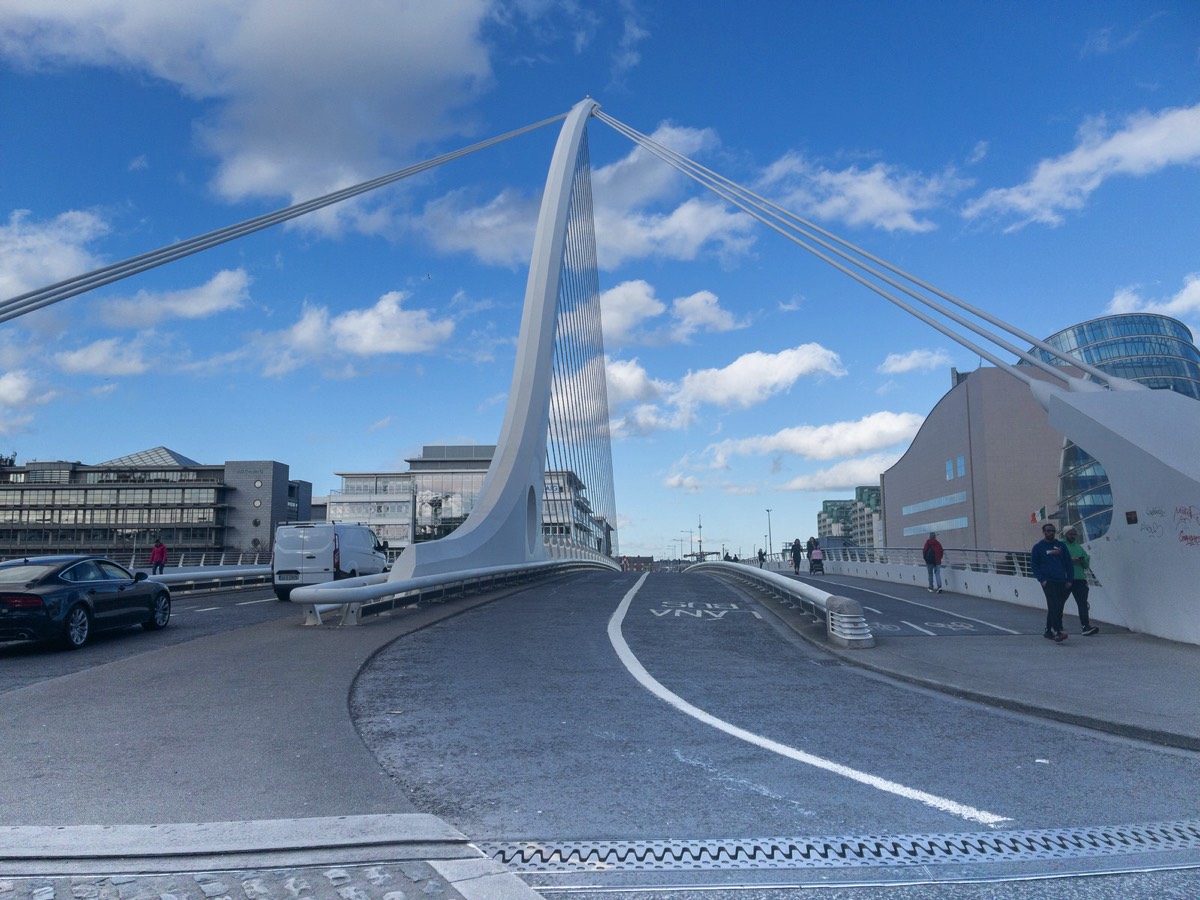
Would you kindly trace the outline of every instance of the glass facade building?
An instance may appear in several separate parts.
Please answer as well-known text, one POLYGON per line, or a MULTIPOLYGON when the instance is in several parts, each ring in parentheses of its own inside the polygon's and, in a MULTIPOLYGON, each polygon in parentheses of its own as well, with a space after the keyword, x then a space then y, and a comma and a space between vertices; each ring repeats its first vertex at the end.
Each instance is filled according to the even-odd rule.
MULTIPOLYGON (((1116 315, 1095 319, 1058 332, 1044 341, 1052 347, 1071 354, 1108 373, 1141 383, 1153 389, 1169 389, 1200 401, 1200 352, 1189 329, 1177 320, 1161 315, 1138 313, 1116 315)), ((1108 478, 1102 466, 1082 448, 1067 439, 1063 448, 1060 470, 1059 501, 1065 524, 1078 524, 1086 540, 1095 540, 1107 533, 1112 521, 1112 496, 1108 478)), ((1054 365, 1066 365, 1064 361, 1036 348, 1031 353, 1054 365)))

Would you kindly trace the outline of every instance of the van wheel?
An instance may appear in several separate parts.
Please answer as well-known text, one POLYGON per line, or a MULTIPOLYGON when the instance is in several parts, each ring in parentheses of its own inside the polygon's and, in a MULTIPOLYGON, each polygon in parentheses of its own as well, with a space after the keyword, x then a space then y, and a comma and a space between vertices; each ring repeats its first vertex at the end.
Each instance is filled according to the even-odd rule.
POLYGON ((279 601, 286 602, 290 601, 291 588, 276 587, 274 590, 279 601))

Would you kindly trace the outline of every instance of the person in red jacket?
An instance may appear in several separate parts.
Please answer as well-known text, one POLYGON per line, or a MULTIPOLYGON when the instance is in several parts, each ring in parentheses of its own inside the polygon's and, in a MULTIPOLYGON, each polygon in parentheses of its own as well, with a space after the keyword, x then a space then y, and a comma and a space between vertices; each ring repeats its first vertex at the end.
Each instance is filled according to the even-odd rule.
POLYGON ((151 575, 157 575, 163 573, 167 557, 167 549, 161 540, 156 540, 150 555, 150 561, 152 570, 151 575))
POLYGON ((924 561, 927 567, 928 577, 928 588, 930 592, 942 592, 941 566, 944 551, 942 546, 938 540, 935 532, 930 532, 927 540, 923 546, 922 552, 924 561))

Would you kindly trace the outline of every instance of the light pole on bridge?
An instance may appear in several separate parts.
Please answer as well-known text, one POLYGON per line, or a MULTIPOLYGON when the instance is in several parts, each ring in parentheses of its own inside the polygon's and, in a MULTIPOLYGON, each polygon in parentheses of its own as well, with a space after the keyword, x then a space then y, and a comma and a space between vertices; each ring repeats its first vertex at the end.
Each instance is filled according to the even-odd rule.
POLYGON ((772 509, 768 508, 766 510, 768 521, 768 542, 767 546, 768 552, 768 557, 773 554, 773 534, 771 528, 771 515, 772 509))

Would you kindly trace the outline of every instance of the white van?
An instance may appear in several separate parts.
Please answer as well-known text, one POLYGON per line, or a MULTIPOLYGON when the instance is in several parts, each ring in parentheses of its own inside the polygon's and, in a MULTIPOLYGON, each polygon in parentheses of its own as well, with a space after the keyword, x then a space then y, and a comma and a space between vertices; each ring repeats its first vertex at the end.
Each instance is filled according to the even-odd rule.
POLYGON ((275 535, 273 554, 273 587, 279 600, 289 600, 293 588, 340 579, 384 572, 388 569, 386 551, 388 547, 367 525, 339 523, 294 523, 278 526, 275 535))

